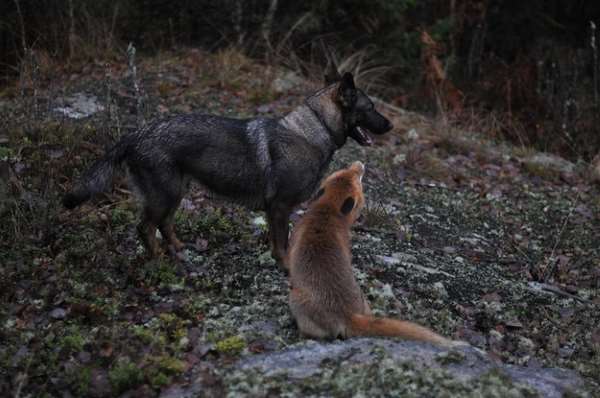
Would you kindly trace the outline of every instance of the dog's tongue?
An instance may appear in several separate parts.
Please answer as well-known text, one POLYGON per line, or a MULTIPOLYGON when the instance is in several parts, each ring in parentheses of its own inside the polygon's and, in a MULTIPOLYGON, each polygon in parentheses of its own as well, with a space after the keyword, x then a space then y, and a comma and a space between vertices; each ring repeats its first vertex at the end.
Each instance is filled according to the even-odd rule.
POLYGON ((364 146, 368 146, 372 145, 372 141, 368 134, 360 127, 356 126, 357 137, 360 144, 364 146))

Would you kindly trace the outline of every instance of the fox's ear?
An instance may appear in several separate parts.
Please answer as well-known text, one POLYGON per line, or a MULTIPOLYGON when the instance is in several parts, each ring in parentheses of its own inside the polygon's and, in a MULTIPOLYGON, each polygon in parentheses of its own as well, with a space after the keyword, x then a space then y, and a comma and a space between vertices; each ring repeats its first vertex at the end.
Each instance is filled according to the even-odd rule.
POLYGON ((354 79, 352 73, 347 72, 342 76, 338 92, 340 101, 343 107, 347 108, 351 108, 355 105, 356 101, 356 88, 354 83, 354 79))
POLYGON ((351 212, 355 205, 355 201, 354 198, 350 197, 348 197, 343 203, 341 207, 341 213, 345 215, 347 215, 351 212))
POLYGON ((351 164, 350 168, 355 171, 358 175, 361 182, 364 175, 365 170, 365 166, 362 162, 358 161, 356 161, 351 164))
POLYGON ((315 200, 322 196, 323 195, 325 191, 324 188, 320 188, 316 193, 313 198, 313 200, 315 200))

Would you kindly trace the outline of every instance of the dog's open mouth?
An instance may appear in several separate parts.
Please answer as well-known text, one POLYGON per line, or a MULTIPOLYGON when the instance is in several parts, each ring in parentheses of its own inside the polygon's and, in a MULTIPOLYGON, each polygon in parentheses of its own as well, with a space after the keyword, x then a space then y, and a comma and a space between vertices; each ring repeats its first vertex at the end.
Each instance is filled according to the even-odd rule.
POLYGON ((362 146, 371 146, 372 144, 373 143, 366 130, 358 126, 355 126, 351 131, 350 136, 362 146))

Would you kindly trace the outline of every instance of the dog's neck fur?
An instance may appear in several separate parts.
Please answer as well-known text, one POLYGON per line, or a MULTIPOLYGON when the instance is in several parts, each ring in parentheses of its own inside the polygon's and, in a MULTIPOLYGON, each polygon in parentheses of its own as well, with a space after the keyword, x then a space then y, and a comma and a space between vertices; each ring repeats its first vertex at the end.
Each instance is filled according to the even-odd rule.
POLYGON ((316 144, 320 147, 325 147, 322 145, 333 146, 333 150, 338 149, 345 144, 346 138, 343 129, 343 121, 340 113, 337 109, 331 108, 337 106, 333 100, 338 85, 334 84, 320 90, 305 100, 305 104, 299 106, 280 120, 283 126, 304 136, 307 140, 316 144))

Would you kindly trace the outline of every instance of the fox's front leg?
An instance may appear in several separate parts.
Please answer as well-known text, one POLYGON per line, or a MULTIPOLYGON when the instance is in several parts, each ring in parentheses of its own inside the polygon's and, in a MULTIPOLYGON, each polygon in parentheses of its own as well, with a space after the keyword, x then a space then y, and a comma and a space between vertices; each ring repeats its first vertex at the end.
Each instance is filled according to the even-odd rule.
POLYGON ((283 261, 288 246, 289 224, 289 217, 291 213, 291 207, 278 205, 272 205, 267 211, 267 216, 269 227, 269 234, 272 257, 284 268, 283 261))

